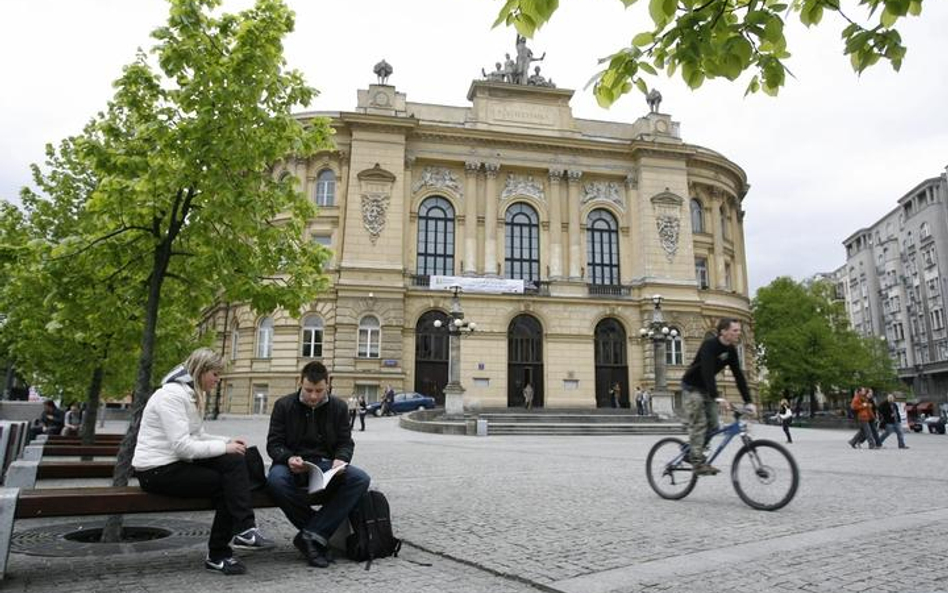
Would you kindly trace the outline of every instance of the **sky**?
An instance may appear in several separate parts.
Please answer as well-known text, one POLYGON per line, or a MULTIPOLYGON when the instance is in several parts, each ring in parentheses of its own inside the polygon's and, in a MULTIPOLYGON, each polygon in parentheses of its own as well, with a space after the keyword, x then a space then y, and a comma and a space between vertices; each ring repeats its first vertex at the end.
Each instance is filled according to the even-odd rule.
MULTIPOLYGON (((846 261, 842 240, 893 210, 898 199, 923 180, 946 173, 948 157, 948 1, 926 0, 922 17, 904 20, 900 28, 909 52, 899 74, 884 62, 857 77, 844 54, 839 32, 845 24, 828 12, 820 27, 805 29, 791 15, 787 31, 792 58, 786 63, 794 75, 776 99, 760 94, 743 97, 749 74, 736 82, 712 81, 692 92, 677 78, 656 77, 648 81, 663 93, 662 111, 680 123, 683 141, 716 150, 745 169, 751 187, 743 203, 750 294, 780 275, 801 279, 838 268, 846 261)), ((149 33, 166 21, 168 7, 164 0, 0 0, 0 199, 15 201, 21 187, 32 184, 29 164, 43 162, 45 144, 76 134, 113 95, 111 84, 139 49, 153 46, 149 33)), ((336 0, 286 0, 297 15, 296 29, 285 41, 287 65, 300 70, 320 94, 309 109, 332 111, 354 111, 357 91, 376 81, 371 67, 384 57, 395 69, 389 81, 412 102, 466 106, 470 81, 514 49, 514 30, 491 27, 502 0, 336 0)), ((627 10, 619 0, 562 0, 559 12, 529 43, 536 56, 546 52, 541 71, 561 88, 576 89, 571 104, 575 117, 631 123, 648 112, 643 95, 633 91, 607 110, 599 107, 585 85, 597 70, 597 60, 625 46, 634 34, 651 26, 645 0, 627 10)), ((224 10, 233 11, 249 7, 250 0, 224 0, 224 10)))

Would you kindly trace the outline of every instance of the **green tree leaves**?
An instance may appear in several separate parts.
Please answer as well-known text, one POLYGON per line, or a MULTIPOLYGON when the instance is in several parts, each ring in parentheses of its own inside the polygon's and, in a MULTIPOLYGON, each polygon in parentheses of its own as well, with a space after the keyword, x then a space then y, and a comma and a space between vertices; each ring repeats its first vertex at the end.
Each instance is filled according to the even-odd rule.
MULTIPOLYGON (((784 18, 795 15, 806 26, 827 26, 823 17, 828 13, 847 24, 842 33, 844 52, 850 59, 853 69, 859 73, 883 59, 898 71, 907 51, 895 26, 901 17, 921 15, 922 0, 858 0, 857 11, 866 14, 861 24, 841 9, 838 0, 793 0, 789 5, 778 0, 649 0, 647 10, 654 28, 634 32, 629 46, 600 61, 610 64, 592 79, 594 94, 601 105, 608 106, 634 87, 647 94, 648 88, 644 75, 654 75, 663 68, 668 77, 678 72, 689 88, 698 89, 706 79, 720 78, 735 81, 748 71, 753 73, 745 92, 775 95, 786 82, 787 70, 783 61, 790 57, 784 32, 784 18)), ((519 34, 529 37, 552 17, 558 7, 556 0, 507 0, 493 26, 514 26, 519 34)), ((637 0, 620 0, 627 8, 637 0)))

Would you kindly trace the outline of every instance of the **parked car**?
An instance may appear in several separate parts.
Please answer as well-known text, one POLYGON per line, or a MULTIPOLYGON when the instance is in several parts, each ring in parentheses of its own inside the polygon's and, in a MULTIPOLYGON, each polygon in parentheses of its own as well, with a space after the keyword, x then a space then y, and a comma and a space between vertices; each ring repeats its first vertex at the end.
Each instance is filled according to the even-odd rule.
MULTIPOLYGON (((926 419, 933 418, 933 422, 941 418, 933 402, 913 402, 906 404, 906 416, 909 428, 915 432, 922 432, 927 425, 926 419)), ((929 432, 936 432, 936 428, 929 426, 929 432)), ((942 430, 944 430, 944 422, 942 422, 942 430)))
MULTIPOLYGON (((435 407, 435 399, 415 392, 395 393, 392 409, 393 413, 401 413, 423 409, 431 409, 435 407)), ((377 416, 381 416, 382 412, 382 402, 373 402, 367 406, 367 413, 377 416)))

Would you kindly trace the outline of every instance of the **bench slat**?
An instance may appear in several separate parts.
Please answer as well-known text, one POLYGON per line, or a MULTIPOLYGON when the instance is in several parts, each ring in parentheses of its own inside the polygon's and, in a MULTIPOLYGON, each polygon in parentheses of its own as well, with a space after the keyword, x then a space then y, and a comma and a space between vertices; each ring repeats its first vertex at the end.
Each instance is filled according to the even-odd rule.
MULTIPOLYGON (((124 438, 125 434, 95 434, 95 441, 98 442, 111 443, 109 442, 119 443, 124 438)), ((59 444, 63 441, 73 441, 71 440, 81 441, 81 437, 75 436, 49 435, 47 442, 50 444, 59 444)))
POLYGON ((118 445, 92 445, 88 446, 78 445, 46 445, 42 451, 43 456, 116 456, 118 453, 118 445))
MULTIPOLYGON (((16 519, 46 517, 150 513, 159 512, 213 510, 215 507, 210 499, 204 498, 191 499, 171 497, 147 493, 136 487, 109 487, 85 488, 58 488, 23 490, 20 492, 15 515, 16 519)), ((276 506, 266 490, 258 490, 253 493, 253 506, 259 508, 276 506)))
POLYGON ((83 478, 112 478, 114 471, 115 463, 110 461, 70 462, 62 462, 40 461, 37 472, 37 479, 60 479, 83 478))

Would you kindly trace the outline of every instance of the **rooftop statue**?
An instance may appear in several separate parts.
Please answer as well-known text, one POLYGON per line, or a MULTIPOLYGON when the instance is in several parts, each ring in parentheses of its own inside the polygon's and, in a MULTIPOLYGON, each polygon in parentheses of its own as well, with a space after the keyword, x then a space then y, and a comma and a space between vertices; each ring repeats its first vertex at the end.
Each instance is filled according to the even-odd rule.
POLYGON ((517 33, 516 40, 516 56, 512 59, 510 53, 505 53, 505 60, 502 68, 500 62, 496 63, 495 71, 489 72, 482 68, 482 74, 485 79, 492 82, 505 82, 511 84, 556 87, 552 82, 539 74, 539 67, 535 67, 535 74, 530 75, 529 71, 531 63, 541 61, 545 58, 545 52, 538 58, 534 56, 532 51, 526 44, 526 38, 517 33))
POLYGON ((541 66, 536 66, 534 70, 535 73, 528 78, 527 84, 529 85, 542 87, 555 88, 555 84, 550 80, 548 80, 540 74, 541 66))
POLYGON ((649 92, 646 97, 646 100, 650 110, 650 113, 659 113, 659 107, 662 100, 662 95, 657 89, 653 88, 649 92))
POLYGON ((388 78, 393 72, 393 67, 383 59, 373 67, 373 72, 378 76, 378 84, 386 85, 388 78))

